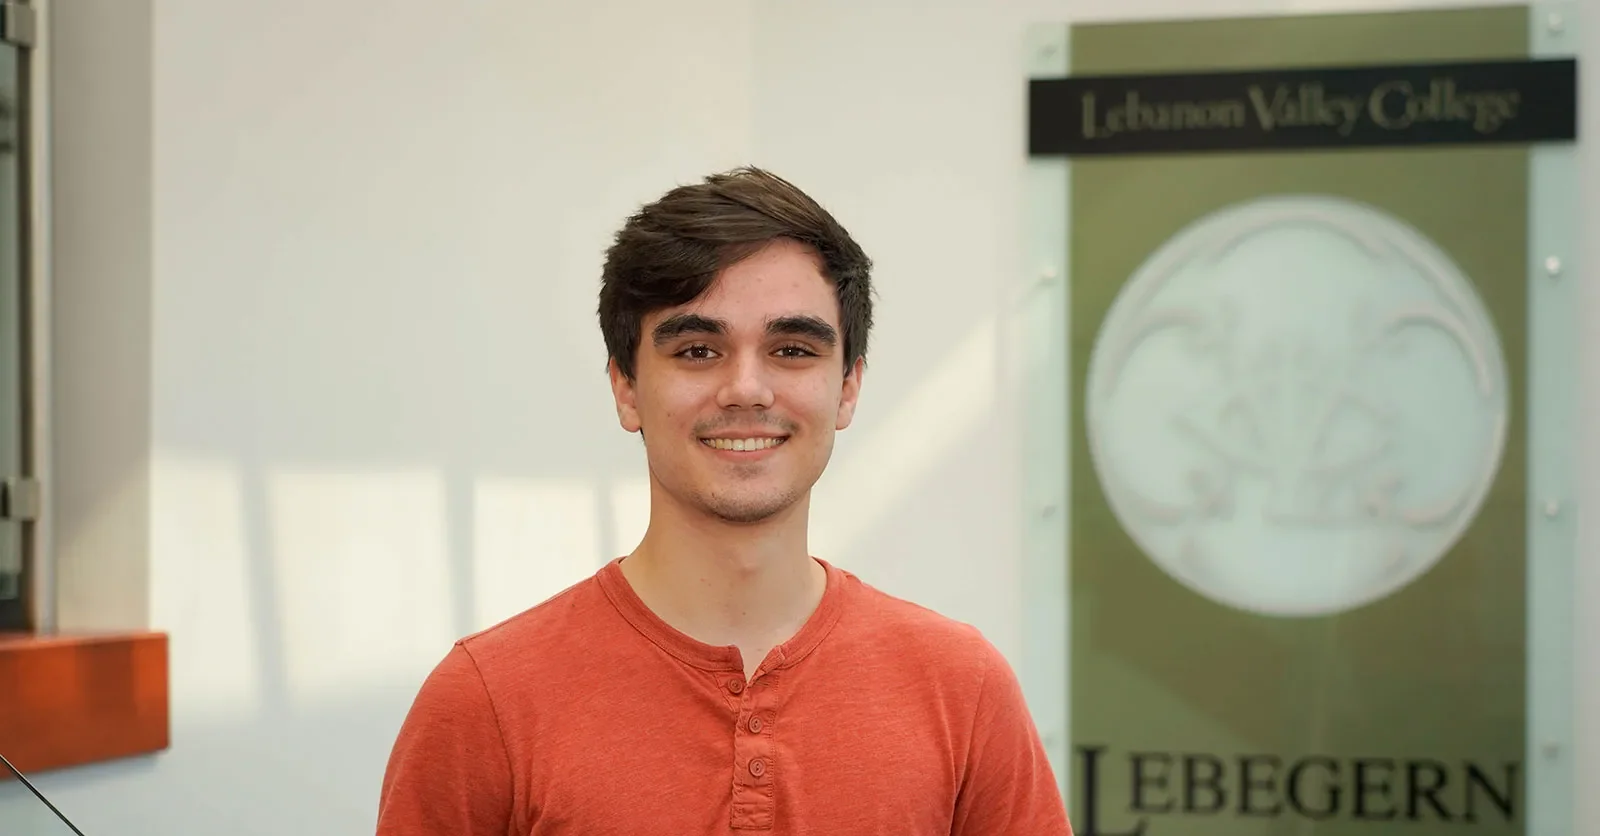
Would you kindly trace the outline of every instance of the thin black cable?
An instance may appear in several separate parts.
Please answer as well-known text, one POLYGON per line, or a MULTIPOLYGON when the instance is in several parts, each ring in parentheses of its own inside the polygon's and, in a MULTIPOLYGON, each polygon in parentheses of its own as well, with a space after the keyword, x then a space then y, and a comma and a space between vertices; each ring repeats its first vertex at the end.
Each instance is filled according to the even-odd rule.
POLYGON ((8 769, 58 818, 78 836, 85 836, 82 832, 43 795, 11 762, 0 754, 0 762, 8 769))

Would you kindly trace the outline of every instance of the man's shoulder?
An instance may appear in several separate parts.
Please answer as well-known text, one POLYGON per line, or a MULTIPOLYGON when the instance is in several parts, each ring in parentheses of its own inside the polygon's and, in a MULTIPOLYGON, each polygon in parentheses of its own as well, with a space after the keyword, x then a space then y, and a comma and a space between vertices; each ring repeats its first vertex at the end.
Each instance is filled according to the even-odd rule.
POLYGON ((967 672, 980 676, 992 665, 1005 662, 1000 653, 979 628, 926 606, 885 591, 857 578, 851 578, 859 587, 858 606, 854 607, 850 626, 851 632, 872 645, 931 672, 967 672))
POLYGON ((607 623, 615 620, 615 614, 596 577, 590 576, 523 611, 459 639, 456 643, 471 658, 486 677, 496 674, 535 670, 541 667, 565 665, 575 653, 592 652, 607 623))

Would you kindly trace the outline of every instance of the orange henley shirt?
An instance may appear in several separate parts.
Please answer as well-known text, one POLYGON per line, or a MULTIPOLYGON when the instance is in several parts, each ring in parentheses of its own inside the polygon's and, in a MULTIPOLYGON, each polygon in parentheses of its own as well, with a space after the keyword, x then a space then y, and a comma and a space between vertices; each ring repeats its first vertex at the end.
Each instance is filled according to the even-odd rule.
POLYGON ((457 643, 425 681, 397 738, 382 785, 377 836, 688 836, 702 834, 957 836, 1070 836, 1071 830, 1056 782, 1011 666, 977 630, 876 590, 826 561, 826 593, 800 632, 772 652, 747 683, 738 649, 701 643, 667 625, 643 604, 623 577, 617 560, 549 601, 457 643))

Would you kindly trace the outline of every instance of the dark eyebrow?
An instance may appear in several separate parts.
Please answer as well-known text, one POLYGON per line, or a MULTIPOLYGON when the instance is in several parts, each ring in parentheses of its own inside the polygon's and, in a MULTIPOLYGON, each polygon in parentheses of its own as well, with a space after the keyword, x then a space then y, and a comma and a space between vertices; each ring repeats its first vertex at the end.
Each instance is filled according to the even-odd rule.
POLYGON ((768 322, 767 333, 771 336, 789 336, 809 338, 830 347, 836 346, 838 339, 836 330, 826 322, 819 318, 807 315, 777 317, 768 322))
MULTIPOLYGON (((695 314, 678 314, 665 319, 653 329, 652 337, 654 344, 658 346, 683 336, 692 334, 725 335, 729 329, 724 321, 695 314)), ((788 336, 808 338, 830 347, 837 345, 838 339, 836 330, 822 319, 808 315, 793 315, 775 318, 769 321, 766 329, 769 336, 788 336)))
POLYGON ((720 320, 713 319, 696 314, 678 314, 665 319, 653 329, 653 343, 658 346, 684 335, 693 334, 724 335, 727 331, 726 323, 720 320))

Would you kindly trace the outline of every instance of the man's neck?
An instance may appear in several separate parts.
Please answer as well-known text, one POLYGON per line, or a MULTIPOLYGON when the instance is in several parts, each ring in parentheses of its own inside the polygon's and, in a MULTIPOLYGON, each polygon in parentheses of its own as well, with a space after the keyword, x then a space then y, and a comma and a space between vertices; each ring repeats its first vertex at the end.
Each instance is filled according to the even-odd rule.
POLYGON ((707 644, 739 647, 745 652, 747 673, 763 660, 748 658, 753 651, 762 655, 797 632, 819 603, 826 584, 826 572, 807 552, 808 501, 803 500, 773 518, 757 524, 736 524, 683 513, 668 503, 653 502, 650 523, 638 548, 623 560, 621 568, 630 585, 649 608, 675 629, 707 644))

